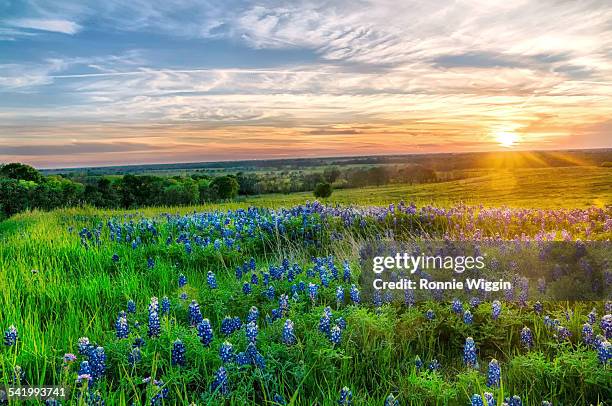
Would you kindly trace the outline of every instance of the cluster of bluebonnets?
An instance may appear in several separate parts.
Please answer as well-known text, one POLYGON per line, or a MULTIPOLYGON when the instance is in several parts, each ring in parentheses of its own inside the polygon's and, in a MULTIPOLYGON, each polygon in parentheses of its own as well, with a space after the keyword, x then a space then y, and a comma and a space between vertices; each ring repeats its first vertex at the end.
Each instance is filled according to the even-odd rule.
MULTIPOLYGON (((103 404, 104 400, 99 389, 110 368, 137 368, 146 353, 154 350, 148 345, 180 325, 187 330, 174 338, 160 357, 167 357, 171 368, 186 368, 197 360, 184 341, 195 336, 201 347, 197 351, 214 353, 216 358, 214 378, 207 383, 209 395, 217 400, 230 396, 240 375, 269 370, 267 355, 260 345, 262 331, 266 331, 266 338, 288 347, 295 346, 311 334, 319 334, 331 349, 347 345, 345 337, 350 326, 342 310, 371 307, 377 310, 391 302, 385 295, 364 296, 358 280, 359 273, 355 258, 313 257, 305 264, 284 259, 278 262, 261 262, 254 258, 276 244, 298 244, 315 250, 351 236, 382 238, 409 238, 436 235, 453 240, 472 240, 569 241, 610 236, 612 225, 611 213, 603 209, 569 210, 528 210, 490 209, 461 206, 451 208, 421 207, 402 203, 385 207, 329 207, 316 202, 288 209, 269 209, 253 208, 177 215, 169 214, 151 218, 131 214, 82 228, 77 234, 86 249, 118 248, 109 259, 118 267, 124 260, 118 247, 145 252, 151 247, 161 248, 170 255, 192 256, 216 253, 238 263, 231 277, 234 281, 229 286, 217 271, 207 270, 205 287, 192 287, 184 273, 177 269, 174 287, 168 295, 153 297, 146 304, 130 299, 116 316, 113 328, 116 341, 130 341, 129 348, 114 366, 108 363, 104 344, 82 337, 77 341, 78 354, 65 353, 63 366, 72 373, 79 394, 87 404, 103 404), (234 297, 256 297, 264 306, 232 309, 233 314, 212 314, 198 301, 197 288, 218 291, 231 289, 234 297), (297 310, 318 317, 318 332, 308 331, 291 318, 297 310), (266 330, 277 331, 275 336, 266 330)), ((472 405, 523 405, 518 395, 498 398, 504 369, 496 359, 481 360, 477 342, 468 335, 464 343, 462 356, 464 367, 485 374, 487 390, 473 395, 469 400, 472 405)), ((612 306, 607 302, 601 316, 594 309, 585 321, 580 341, 597 355, 602 368, 611 368, 612 306)), ((542 302, 530 303, 520 294, 507 300, 537 315, 550 340, 560 343, 576 339, 562 321, 546 314, 542 302)), ((467 304, 457 298, 446 302, 452 312, 467 325, 475 324, 474 311, 488 298, 476 292, 467 304)), ((162 377, 163 369, 157 375, 142 378, 151 405, 161 404, 172 395, 162 377)), ((436 373, 445 367, 434 357, 423 362, 418 354, 413 362, 417 372, 436 373)), ((534 349, 534 333, 525 325, 520 332, 520 342, 525 352, 534 349)), ((349 381, 338 390, 337 403, 342 406, 354 404, 349 381)), ((18 328, 11 326, 4 333, 4 346, 16 347, 19 340, 18 328)), ((490 321, 499 319, 507 303, 497 300, 491 302, 490 321)), ((399 393, 389 393, 384 405, 398 405, 402 401, 399 393)), ((421 317, 430 321, 436 320, 436 311, 424 306, 421 317)), ((144 254, 145 268, 154 269, 159 258, 144 254)), ((286 404, 287 393, 275 393, 271 404, 286 404)), ((407 294, 404 306, 417 306, 407 294)), ((518 290, 526 292, 518 278, 518 290)))

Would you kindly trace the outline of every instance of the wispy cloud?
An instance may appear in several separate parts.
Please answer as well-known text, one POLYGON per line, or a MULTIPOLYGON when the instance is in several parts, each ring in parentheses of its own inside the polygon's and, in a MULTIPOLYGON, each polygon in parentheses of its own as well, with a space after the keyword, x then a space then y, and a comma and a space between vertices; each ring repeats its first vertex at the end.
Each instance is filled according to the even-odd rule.
POLYGON ((16 19, 6 21, 7 25, 20 28, 60 33, 71 35, 76 34, 82 27, 78 24, 72 21, 59 19, 45 19, 27 18, 25 19, 16 19))

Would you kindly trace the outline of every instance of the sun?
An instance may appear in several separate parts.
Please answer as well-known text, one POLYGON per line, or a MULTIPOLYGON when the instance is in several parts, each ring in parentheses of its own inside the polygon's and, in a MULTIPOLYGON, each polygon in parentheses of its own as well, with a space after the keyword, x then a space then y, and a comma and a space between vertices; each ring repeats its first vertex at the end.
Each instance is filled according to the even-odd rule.
POLYGON ((517 143, 518 139, 518 135, 516 133, 508 131, 499 131, 495 132, 495 137, 497 141, 501 146, 509 148, 513 146, 517 143))

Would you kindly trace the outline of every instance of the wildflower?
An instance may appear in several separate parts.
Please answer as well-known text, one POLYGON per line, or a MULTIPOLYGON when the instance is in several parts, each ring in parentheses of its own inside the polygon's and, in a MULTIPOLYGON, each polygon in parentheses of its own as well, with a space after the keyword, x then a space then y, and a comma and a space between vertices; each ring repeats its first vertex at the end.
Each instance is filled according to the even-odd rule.
POLYGON ((64 363, 69 364, 73 362, 77 359, 77 356, 74 354, 70 353, 66 353, 65 355, 64 353, 63 359, 64 363))
POLYGON ((187 283, 187 279, 185 275, 181 273, 178 278, 178 284, 179 288, 180 288, 184 287, 187 283))
POLYGON ((562 326, 558 326, 557 328, 557 332, 556 337, 559 342, 567 340, 571 337, 571 332, 566 327, 562 326))
POLYGON ((392 394, 389 394, 385 400, 384 405, 385 406, 399 406, 399 402, 397 398, 392 394))
POLYGON ((539 315, 541 315, 543 311, 543 306, 541 302, 537 301, 536 301, 533 306, 534 312, 539 315))
POLYGON ((197 326, 197 334, 200 339, 201 343, 207 347, 209 346, 213 338, 213 333, 211 325, 209 319, 203 319, 197 326))
POLYGON ((154 296, 155 297, 151 297, 149 306, 148 308, 149 312, 154 312, 152 311, 159 313, 159 303, 158 298, 154 296))
POLYGON ((435 319, 435 313, 432 309, 428 309, 425 315, 426 319, 431 321, 435 319))
POLYGON ((484 403, 482 398, 481 395, 477 394, 474 394, 471 399, 471 405, 474 406, 484 406, 484 403))
POLYGON ((252 291, 251 285, 247 282, 244 282, 242 289, 243 293, 243 294, 247 295, 251 293, 252 291))
POLYGON ((415 366, 417 370, 419 370, 423 367, 423 363, 419 356, 415 356, 415 366))
POLYGON ((188 296, 186 292, 182 292, 179 297, 180 299, 184 301, 187 300, 188 296))
POLYGON ((78 341, 78 350, 79 354, 84 355, 89 355, 89 354, 93 348, 93 347, 90 343, 89 339, 86 337, 80 337, 78 341))
POLYGON ((256 285, 258 285, 259 280, 258 277, 256 273, 252 273, 251 278, 251 284, 256 285))
POLYGON ((497 300, 494 300, 492 304, 492 309, 491 316, 493 320, 497 320, 499 317, 501 313, 502 307, 501 302, 497 300))
POLYGON ((327 312, 323 312, 323 314, 320 319, 319 326, 319 330, 325 334, 329 334, 330 333, 330 329, 331 321, 329 316, 327 312))
POLYGON ((597 348, 598 356, 599 361, 604 365, 605 365, 610 361, 612 360, 612 345, 609 341, 605 340, 604 340, 599 343, 599 344, 597 348))
POLYGON ((530 349, 533 345, 533 338, 531 330, 529 328, 525 326, 522 330, 520 334, 520 338, 523 345, 525 348, 530 349))
POLYGON ((127 303, 127 312, 130 313, 135 313, 136 311, 136 305, 134 301, 130 299, 127 303))
POLYGON ((153 380, 153 384, 156 388, 157 392, 155 394, 151 399, 151 406, 157 406, 162 404, 164 399, 168 396, 169 392, 169 388, 168 388, 164 386, 164 382, 160 380, 153 380))
POLYGON ((153 269, 155 265, 154 259, 152 257, 148 257, 147 262, 147 266, 149 269, 153 269))
POLYGON ((520 397, 516 395, 515 394, 512 398, 508 399, 507 400, 508 405, 511 406, 522 406, 522 401, 520 397))
POLYGON ((235 360, 237 365, 240 366, 244 366, 249 364, 250 362, 249 358, 246 354, 245 352, 238 352, 240 353, 236 354, 235 360))
POLYGON ((111 259, 112 259, 113 262, 118 262, 119 260, 120 259, 118 254, 116 253, 114 253, 111 259))
POLYGON ((258 327, 256 323, 255 322, 251 322, 246 325, 246 336, 248 341, 252 343, 255 343, 257 339, 258 331, 258 327))
POLYGON ((452 309, 454 313, 459 314, 463 313, 463 306, 460 300, 458 299, 454 299, 452 305, 452 309))
POLYGON ((586 345, 590 345, 593 344, 594 336, 593 330, 592 326, 588 323, 583 324, 582 333, 582 337, 583 341, 586 345))
POLYGON ((286 405, 286 402, 282 395, 275 393, 273 397, 273 402, 277 404, 282 406, 286 405))
POLYGON ((338 286, 336 290, 336 299, 338 307, 341 303, 345 302, 344 301, 344 290, 342 286, 338 286))
POLYGON ((350 297, 354 304, 359 304, 360 302, 360 293, 356 286, 353 284, 352 283, 351 288, 349 293, 350 295, 350 297))
POLYGON ((225 363, 233 362, 234 354, 233 346, 230 342, 226 341, 221 345, 219 353, 221 360, 225 363))
POLYGON ((463 319, 465 324, 471 325, 473 322, 473 317, 472 313, 468 310, 466 310, 463 315, 463 319))
POLYGON ((343 264, 343 281, 346 283, 350 283, 351 279, 351 272, 349 263, 345 260, 343 264))
POLYGON ((494 398, 493 394, 489 392, 485 392, 484 395, 484 399, 486 402, 487 406, 495 406, 496 404, 495 398, 494 398))
POLYGON ((92 377, 96 380, 100 379, 105 373, 106 369, 106 355, 103 347, 98 346, 95 350, 91 352, 89 359, 91 369, 92 373, 92 377))
POLYGON ((428 367, 429 371, 434 372, 440 369, 441 365, 438 361, 437 359, 433 359, 428 365, 428 367))
POLYGON ((597 314, 595 309, 593 308, 589 314, 587 315, 588 323, 591 325, 595 325, 597 318, 597 314))
POLYGON ((340 397, 337 403, 341 406, 348 406, 352 405, 352 393, 348 387, 343 387, 340 393, 340 397))
POLYGON ((217 283, 215 274, 211 271, 208 271, 207 277, 207 281, 208 285, 211 289, 216 289, 217 287, 217 283))
POLYGON ((310 298, 312 303, 314 304, 316 300, 318 294, 318 290, 319 286, 313 283, 309 283, 308 288, 310 298))
POLYGON ((4 345, 7 346, 11 346, 16 345, 18 338, 18 332, 17 328, 13 325, 11 325, 7 330, 4 335, 4 345))
POLYGON ((488 368, 488 372, 486 385, 489 387, 500 387, 501 371, 498 361, 496 359, 492 359, 489 364, 488 368))
POLYGON ((129 336, 129 329, 127 319, 125 312, 121 312, 119 315, 117 320, 115 324, 117 338, 121 339, 126 338, 129 336))
POLYGON ((143 347, 145 343, 145 341, 143 338, 139 337, 138 337, 136 338, 135 338, 133 343, 132 346, 134 348, 139 347, 143 347))
POLYGON ((612 337, 612 314, 605 314, 607 315, 603 316, 600 322, 600 326, 603 332, 606 339, 611 339, 612 337))
POLYGON ((337 321, 335 321, 339 328, 342 330, 346 329, 346 320, 342 317, 340 317, 335 320, 337 321))
POLYGON ((164 314, 168 314, 170 310, 170 301, 168 297, 166 296, 165 295, 162 299, 161 306, 161 313, 164 314))
POLYGON ((196 300, 194 299, 189 306, 189 321, 191 326, 197 326, 203 319, 202 315, 200 311, 200 307, 196 300))
POLYGON ((338 345, 340 343, 341 339, 341 331, 340 327, 336 326, 332 327, 334 328, 331 328, 330 336, 330 340, 334 345, 338 345))
POLYGON ((90 365, 88 361, 82 361, 79 368, 77 381, 79 382, 83 380, 85 380, 89 381, 92 377, 92 371, 90 367, 90 365))
POLYGON ((476 367, 477 365, 476 345, 472 337, 468 337, 465 342, 464 349, 464 357, 463 355, 464 363, 469 367, 476 367))
POLYGON ((171 357, 172 365, 184 366, 186 361, 185 358, 186 349, 185 346, 180 339, 177 338, 173 343, 173 347, 171 353, 171 357))
POLYGON ((288 318, 285 322, 283 329, 282 336, 282 342, 287 345, 292 345, 296 343, 296 337, 294 333, 294 323, 289 319, 288 318))
POLYGON ((222 365, 215 374, 215 378, 211 385, 211 391, 220 393, 223 397, 229 394, 229 389, 227 373, 224 367, 222 365))
POLYGON ((221 327, 221 333, 226 336, 227 336, 234 332, 235 328, 234 319, 228 316, 227 316, 222 320, 221 327))
POLYGON ((252 322, 257 322, 259 315, 259 311, 256 306, 252 306, 249 310, 246 321, 247 323, 252 322))
POLYGON ((128 363, 133 366, 134 366, 139 362, 143 359, 142 358, 141 351, 139 347, 134 347, 132 349, 128 355, 128 363))
POLYGON ((148 335, 150 338, 155 337, 159 337, 161 333, 160 323, 159 318, 157 312, 151 312, 149 315, 148 331, 148 335))

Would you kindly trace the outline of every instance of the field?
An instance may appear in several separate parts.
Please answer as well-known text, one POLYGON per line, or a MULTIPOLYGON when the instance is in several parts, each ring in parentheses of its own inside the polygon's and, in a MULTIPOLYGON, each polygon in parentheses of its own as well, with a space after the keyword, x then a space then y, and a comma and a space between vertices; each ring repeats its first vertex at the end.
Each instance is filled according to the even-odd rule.
MULTIPOLYGON (((610 250, 592 251, 589 245, 579 264, 605 279, 595 300, 547 300, 534 284, 497 303, 481 291, 457 305, 452 294, 437 300, 399 302, 365 295, 361 280, 360 248, 371 241, 422 241, 447 238, 452 241, 515 241, 562 241, 580 247, 578 240, 608 242, 612 236, 612 179, 609 167, 561 167, 498 171, 451 182, 336 190, 328 202, 308 204, 311 194, 269 195, 226 204, 132 210, 100 210, 89 207, 19 214, 0 223, 0 327, 6 332, 0 353, 1 385, 66 385, 71 396, 61 404, 124 405, 136 404, 391 405, 460 405, 477 404, 542 405, 607 405, 612 397, 612 325, 609 272, 610 250)), ((549 291, 559 284, 576 282, 576 276, 568 272, 547 282, 549 291)))

